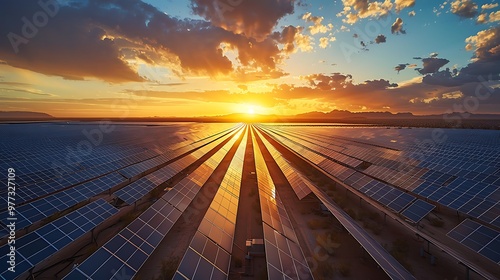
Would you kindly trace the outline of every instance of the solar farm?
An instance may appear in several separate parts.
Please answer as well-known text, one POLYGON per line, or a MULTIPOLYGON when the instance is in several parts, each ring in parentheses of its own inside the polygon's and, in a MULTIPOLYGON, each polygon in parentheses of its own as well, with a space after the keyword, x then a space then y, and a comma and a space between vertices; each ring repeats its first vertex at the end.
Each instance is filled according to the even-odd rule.
POLYGON ((54 122, 52 123, 0 124, 0 155, 3 174, 0 215, 0 279, 333 279, 498 279, 500 274, 500 131, 461 129, 404 128, 333 126, 322 124, 140 123, 54 122))

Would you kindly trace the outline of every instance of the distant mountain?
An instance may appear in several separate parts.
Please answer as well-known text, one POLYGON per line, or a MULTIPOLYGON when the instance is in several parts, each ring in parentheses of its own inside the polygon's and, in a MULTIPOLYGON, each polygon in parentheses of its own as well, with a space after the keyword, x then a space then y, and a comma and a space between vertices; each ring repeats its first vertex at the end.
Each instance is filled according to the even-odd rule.
POLYGON ((54 117, 48 114, 39 112, 19 111, 0 111, 0 120, 40 120, 53 119, 54 117))
POLYGON ((286 116, 286 118, 305 119, 334 119, 338 120, 353 119, 438 119, 447 118, 451 119, 455 118, 478 119, 500 119, 500 114, 475 114, 466 112, 460 113, 456 112, 449 114, 421 115, 415 115, 409 112, 400 113, 382 112, 352 112, 345 110, 335 110, 326 113, 320 112, 311 112, 300 114, 293 116, 286 116))

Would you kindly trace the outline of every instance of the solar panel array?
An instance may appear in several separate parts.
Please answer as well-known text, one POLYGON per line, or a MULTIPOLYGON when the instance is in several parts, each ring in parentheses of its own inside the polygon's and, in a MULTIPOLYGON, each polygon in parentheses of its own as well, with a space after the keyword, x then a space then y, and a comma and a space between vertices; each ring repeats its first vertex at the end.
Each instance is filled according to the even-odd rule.
MULTIPOLYGON (((34 267, 39 263, 48 258, 63 248, 70 243, 87 233, 105 220, 119 211, 103 199, 99 199, 64 216, 20 238, 16 239, 16 265, 14 273, 7 270, 0 272, 1 279, 11 279, 18 276, 34 267)), ((1 256, 0 261, 5 264, 9 258, 7 254, 9 251, 9 244, 0 247, 1 256)))
POLYGON ((174 225, 219 164, 241 134, 241 129, 226 144, 193 172, 183 179, 119 233, 68 274, 64 279, 115 279, 123 275, 132 278, 140 269, 174 225))
POLYGON ((230 259, 233 243, 237 214, 244 158, 247 140, 247 128, 244 135, 214 198, 208 209, 179 266, 175 274, 174 279, 227 279, 229 271, 230 259))
MULTIPOLYGON (((329 158, 326 158, 323 154, 319 153, 323 160, 319 160, 317 165, 331 175, 339 179, 343 182, 395 212, 407 217, 412 222, 417 223, 434 209, 435 206, 417 198, 413 195, 381 181, 366 175, 362 172, 345 166, 333 161, 329 158), (406 211, 407 206, 410 210, 406 211)), ((299 145, 294 141, 275 133, 270 135, 293 150, 302 150, 301 154, 306 158, 309 153, 314 153, 312 147, 299 145)))
POLYGON ((467 219, 446 234, 451 238, 498 264, 500 264, 500 233, 497 231, 473 221, 468 219, 467 219))
MULTIPOLYGON (((227 138, 220 138, 202 147, 191 153, 144 177, 117 191, 114 194, 129 205, 133 204, 144 196, 157 186, 162 183, 170 179, 175 175, 192 164, 202 156, 226 139, 227 138)), ((197 147, 206 143, 203 142, 197 142, 197 147)), ((187 150, 182 148, 180 149, 187 150)))
MULTIPOLYGON (((16 203, 23 219, 20 219, 17 229, 23 228, 50 215, 55 212, 63 210, 73 206, 82 201, 99 193, 110 189, 124 182, 123 178, 115 173, 110 173, 108 171, 116 170, 134 162, 144 160, 150 157, 159 155, 159 151, 145 150, 139 146, 129 150, 140 150, 142 154, 136 155, 132 154, 128 154, 128 149, 121 149, 115 153, 108 156, 112 159, 116 159, 118 155, 122 154, 129 155, 111 163, 107 160, 102 162, 95 159, 80 162, 81 165, 87 164, 95 164, 95 166, 72 173, 64 174, 64 177, 59 179, 50 179, 27 186, 22 179, 29 176, 30 173, 17 177, 22 180, 17 182, 16 192, 17 196, 16 203), (48 194, 49 195, 41 200, 37 200, 26 205, 25 201, 38 199, 48 194), (56 192, 64 188, 68 188, 61 192, 56 192), (90 179, 90 182, 82 183, 90 179), (102 163, 107 161, 107 165, 102 163), (103 176, 100 175, 109 173, 103 176)), ((204 144, 204 142, 196 139, 196 145, 192 144, 186 146, 182 143, 190 140, 197 135, 193 134, 179 142, 186 147, 177 150, 174 152, 185 152, 189 147, 204 144)), ((230 132, 233 129, 227 129, 205 138, 205 135, 211 130, 203 131, 200 136, 203 136, 205 142, 216 135, 226 132, 230 132)), ((166 153, 155 158, 165 158, 165 155, 172 156, 168 149, 164 149, 166 153)), ((21 154, 27 147, 18 147, 21 154)), ((7 213, 5 210, 0 217, 6 217, 7 213)), ((8 188, 2 188, 1 193, 5 192, 8 188)), ((15 159, 11 166, 17 166, 15 159)), ((7 196, 5 195, 0 197, 3 201, 7 196)), ((2 204, 2 208, 7 205, 6 201, 2 204)), ((136 145, 141 146, 141 141, 136 145)), ((180 145, 176 144, 173 147, 180 145)))
MULTIPOLYGON (((16 178, 17 182, 18 205, 23 203, 91 179, 98 177, 125 167, 132 164, 160 156, 179 146, 185 145, 191 141, 199 141, 199 137, 205 137, 221 127, 227 132, 235 128, 227 128, 228 125, 214 125, 204 124, 205 130, 201 130, 196 133, 184 133, 181 138, 176 135, 197 125, 192 124, 184 126, 177 125, 149 127, 147 133, 144 133, 145 127, 129 125, 116 126, 113 132, 99 138, 92 133, 90 137, 85 134, 98 130, 100 126, 90 123, 77 125, 47 124, 24 124, 22 131, 27 128, 33 133, 42 126, 45 130, 36 135, 49 135, 45 137, 26 138, 18 132, 20 128, 15 125, 4 126, 0 128, 11 136, 0 144, 0 166, 7 168, 12 167, 24 175, 16 178), (94 147, 91 143, 96 143, 94 147)), ((7 190, 2 188, 0 194, 4 194, 7 190)), ((6 196, 2 195, 0 199, 4 201, 6 196)))
MULTIPOLYGON (((446 130, 446 141, 428 143, 433 138, 431 129, 391 130, 379 128, 364 128, 363 134, 355 139, 356 128, 342 128, 336 129, 312 127, 302 127, 298 130, 292 126, 265 126, 266 131, 270 131, 283 142, 288 141, 296 146, 304 145, 316 152, 320 152, 326 155, 325 148, 331 149, 346 156, 361 160, 363 164, 354 168, 358 171, 403 190, 409 191, 424 198, 500 228, 500 155, 498 151, 499 139, 497 131, 446 130)), ((339 178, 349 165, 341 160, 334 160, 335 164, 326 160, 318 165, 340 179, 345 178, 339 178)))
POLYGON ((272 146, 256 129, 255 131, 263 142, 267 149, 271 154, 275 161, 278 165, 282 171, 291 186, 300 201, 302 199, 311 193, 311 191, 308 186, 307 181, 303 177, 281 154, 277 149, 272 146))
POLYGON ((284 205, 281 200, 267 168, 265 161, 258 144, 255 139, 256 135, 252 133, 256 171, 264 233, 264 243, 268 274, 268 279, 314 279, 311 273, 302 251, 296 235, 284 205))
POLYGON ((84 170, 100 164, 104 165, 134 154, 140 154, 146 150, 157 154, 199 139, 203 137, 211 136, 215 132, 228 131, 234 128, 232 124, 173 124, 147 127, 140 124, 110 125, 113 131, 102 132, 106 125, 90 122, 68 124, 62 123, 28 124, 12 124, 1 128, 2 134, 10 136, 0 143, 1 156, 2 160, 0 164, 3 168, 13 163, 26 175, 19 179, 22 184, 27 186, 34 182, 43 181, 56 175, 48 171, 53 168, 52 163, 59 162, 66 165, 64 169, 74 169, 75 172, 84 170), (95 143, 91 153, 79 153, 77 144, 87 140, 95 143), (66 161, 67 157, 79 155, 78 166, 66 161), (26 131, 39 137, 31 138, 26 136, 26 131), (117 145, 121 149, 116 149, 117 145), (74 155, 69 155, 72 151, 74 155), (147 133, 143 132, 147 129, 147 133))

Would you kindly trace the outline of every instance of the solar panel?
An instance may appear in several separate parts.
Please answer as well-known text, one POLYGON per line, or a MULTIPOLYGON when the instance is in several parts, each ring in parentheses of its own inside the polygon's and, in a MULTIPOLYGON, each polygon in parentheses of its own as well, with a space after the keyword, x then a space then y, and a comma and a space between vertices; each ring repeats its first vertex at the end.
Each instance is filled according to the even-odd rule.
MULTIPOLYGON (((15 273, 6 270, 0 273, 0 276, 6 279, 10 279, 20 275, 29 269, 58 251, 73 241, 85 234, 105 220, 118 212, 118 210, 112 206, 103 199, 99 199, 68 214, 16 240, 16 266, 15 273), (18 259, 20 264, 18 267, 18 259)), ((7 253, 9 249, 9 245, 5 245, 0 248, 1 255, 0 260, 5 263, 8 257, 7 253)))
POLYGON ((472 250, 482 255, 500 265, 500 251, 498 250, 500 247, 500 233, 490 228, 468 219, 467 219, 450 231, 447 235, 456 241, 466 246, 472 250))
POLYGON ((417 223, 433 210, 436 206, 419 199, 416 200, 416 201, 412 203, 409 207, 402 211, 401 214, 410 220, 415 223, 417 223))
POLYGON ((386 205, 390 208, 396 212, 400 212, 416 199, 415 197, 407 193, 402 193, 402 194, 386 205))

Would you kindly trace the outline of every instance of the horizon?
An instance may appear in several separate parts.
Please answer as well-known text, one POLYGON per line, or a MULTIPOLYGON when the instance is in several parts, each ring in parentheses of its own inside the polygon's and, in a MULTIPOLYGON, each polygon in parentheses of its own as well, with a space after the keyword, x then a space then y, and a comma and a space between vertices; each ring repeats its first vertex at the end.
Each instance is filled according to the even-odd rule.
POLYGON ((410 0, 360 1, 237 1, 221 4, 220 0, 162 1, 156 0, 110 1, 65 1, 46 0, 29 2, 24 5, 6 4, 2 12, 0 51, 0 111, 30 111, 71 118, 116 118, 165 116, 182 118, 236 114, 289 116, 313 112, 329 112, 333 111, 411 113, 415 115, 437 115, 455 112, 468 112, 476 114, 500 114, 500 7, 493 1, 460 0, 436 2, 410 0))

